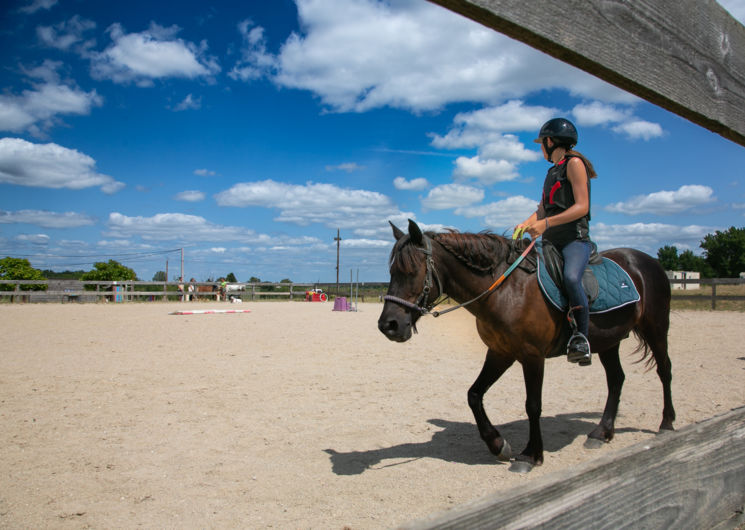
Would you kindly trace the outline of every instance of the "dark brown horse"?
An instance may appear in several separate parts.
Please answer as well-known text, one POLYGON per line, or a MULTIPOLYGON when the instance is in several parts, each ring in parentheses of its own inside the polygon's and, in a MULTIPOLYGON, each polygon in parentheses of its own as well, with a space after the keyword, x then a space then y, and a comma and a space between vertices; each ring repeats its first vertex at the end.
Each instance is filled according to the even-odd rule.
MULTIPOLYGON (((488 418, 483 407, 483 395, 516 360, 522 365, 527 394, 526 409, 529 420, 529 442, 510 469, 524 473, 543 462, 543 444, 540 427, 544 367, 546 358, 564 355, 569 333, 566 316, 548 303, 541 292, 535 276, 518 268, 494 291, 468 305, 467 309, 476 317, 478 333, 488 348, 481 373, 468 391, 468 403, 473 412, 480 435, 491 452, 503 461, 511 458, 510 446, 488 418)), ((506 260, 511 248, 509 239, 488 233, 422 233, 416 223, 409 221, 409 235, 392 225, 396 241, 390 259, 391 279, 387 296, 378 324, 380 331, 393 341, 403 342, 410 338, 420 317, 430 311, 440 296, 445 295, 460 303, 469 301, 486 291, 508 267, 506 260)), ((640 341, 639 349, 651 363, 655 363, 663 388, 664 405, 660 429, 672 430, 675 417, 671 396, 671 369, 667 340, 671 294, 668 279, 658 262, 644 253, 628 248, 619 248, 600 253, 621 266, 632 278, 641 297, 640 301, 613 311, 591 316, 589 342, 605 369, 608 388, 606 405, 600 422, 588 436, 586 446, 599 446, 612 439, 621 391, 625 376, 619 360, 619 343, 633 331, 640 341)))

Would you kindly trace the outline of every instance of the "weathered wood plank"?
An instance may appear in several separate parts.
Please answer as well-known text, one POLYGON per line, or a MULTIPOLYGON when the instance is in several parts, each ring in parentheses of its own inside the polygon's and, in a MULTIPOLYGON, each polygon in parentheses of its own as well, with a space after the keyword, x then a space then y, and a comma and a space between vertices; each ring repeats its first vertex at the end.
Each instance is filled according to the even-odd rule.
POLYGON ((745 406, 719 416, 684 428, 676 432, 663 433, 653 440, 625 448, 577 467, 573 470, 553 474, 509 492, 499 492, 429 520, 418 522, 406 527, 410 529, 439 528, 607 528, 612 529, 633 528, 711 528, 742 513, 745 497, 745 406))
POLYGON ((516 0, 430 0, 542 51, 679 115, 741 145, 745 145, 745 27, 732 17, 715 0, 678 0, 674 1, 642 0, 558 0, 547 2, 516 0))

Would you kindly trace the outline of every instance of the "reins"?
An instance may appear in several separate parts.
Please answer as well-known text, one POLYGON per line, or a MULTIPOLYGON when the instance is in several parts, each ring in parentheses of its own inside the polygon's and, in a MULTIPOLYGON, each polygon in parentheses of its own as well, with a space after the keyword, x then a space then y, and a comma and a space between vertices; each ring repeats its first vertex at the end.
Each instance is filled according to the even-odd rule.
POLYGON ((441 311, 432 311, 432 309, 442 297, 442 291, 441 283, 435 269, 430 238, 424 237, 425 248, 415 247, 426 255, 426 263, 427 269, 424 288, 421 294, 415 303, 390 295, 385 295, 383 300, 388 300, 418 312, 422 315, 431 314, 434 318, 450 312, 465 307, 489 294, 499 287, 505 280, 519 265, 535 245, 537 239, 533 239, 523 252, 507 270, 487 289, 472 299, 465 302, 441 311), (431 289, 433 275, 437 282, 439 292, 441 296, 432 303, 427 306, 422 306, 422 302, 426 302, 428 296, 431 289))

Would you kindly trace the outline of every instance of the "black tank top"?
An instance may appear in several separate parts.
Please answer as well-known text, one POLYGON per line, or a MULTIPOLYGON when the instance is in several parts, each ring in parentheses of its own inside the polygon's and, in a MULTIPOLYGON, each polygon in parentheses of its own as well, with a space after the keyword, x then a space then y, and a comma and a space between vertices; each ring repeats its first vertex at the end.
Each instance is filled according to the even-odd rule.
MULTIPOLYGON (((567 176, 568 161, 575 155, 568 155, 549 169, 543 187, 542 205, 547 217, 563 212, 575 203, 572 185, 567 176)), ((590 241, 589 228, 590 212, 589 208, 590 190, 590 180, 588 176, 587 180, 588 196, 588 214, 572 222, 556 226, 551 226, 543 233, 543 238, 551 242, 560 249, 573 240, 590 241)))

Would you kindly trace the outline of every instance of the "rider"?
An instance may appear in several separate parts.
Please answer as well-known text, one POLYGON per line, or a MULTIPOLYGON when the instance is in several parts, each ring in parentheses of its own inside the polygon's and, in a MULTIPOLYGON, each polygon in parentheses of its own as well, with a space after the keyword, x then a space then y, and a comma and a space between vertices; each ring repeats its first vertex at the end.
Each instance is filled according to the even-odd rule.
POLYGON ((562 254, 564 259, 564 283, 570 306, 570 316, 576 324, 576 329, 569 341, 567 349, 568 361, 588 366, 591 362, 590 346, 587 339, 589 324, 589 303, 581 282, 583 273, 588 263, 592 247, 589 235, 590 205, 590 179, 597 176, 592 164, 580 153, 573 150, 578 138, 576 127, 568 120, 563 118, 553 118, 543 125, 535 142, 540 143, 545 160, 553 164, 548 171, 543 187, 543 195, 536 212, 517 226, 517 230, 526 231, 534 238, 542 235, 544 240, 551 242, 562 254))

